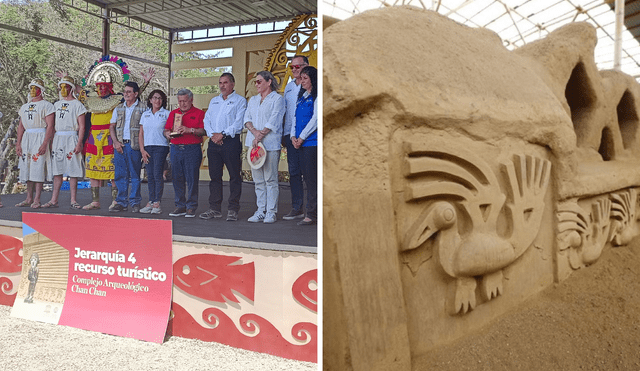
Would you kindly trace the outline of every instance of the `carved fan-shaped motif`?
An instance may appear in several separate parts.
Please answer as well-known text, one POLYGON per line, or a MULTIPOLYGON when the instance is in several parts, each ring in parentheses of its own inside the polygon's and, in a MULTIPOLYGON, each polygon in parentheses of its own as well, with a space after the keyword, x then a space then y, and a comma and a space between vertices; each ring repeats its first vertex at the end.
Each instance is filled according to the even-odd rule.
POLYGON ((611 228, 612 236, 611 240, 614 246, 619 246, 628 244, 634 236, 639 235, 637 208, 638 198, 636 189, 628 189, 630 190, 611 194, 610 196, 612 205, 611 206, 612 227, 611 228))
POLYGON ((588 212, 583 209, 575 202, 571 202, 560 205, 557 210, 558 226, 558 245, 559 251, 569 250, 569 264, 574 269, 594 263, 600 256, 609 236, 611 203, 608 199, 601 199, 591 203, 591 212, 588 212))
POLYGON ((476 276, 481 276, 480 294, 487 301, 502 293, 502 268, 507 266, 524 253, 538 234, 544 208, 544 197, 549 184, 551 163, 547 160, 527 155, 514 155, 512 160, 500 164, 500 177, 507 192, 503 192, 498 178, 489 165, 476 155, 462 150, 453 151, 449 148, 432 143, 428 146, 420 143, 409 142, 404 144, 406 156, 403 171, 406 180, 405 189, 405 201, 424 204, 424 211, 410 224, 400 249, 405 251, 417 248, 428 240, 433 240, 433 252, 440 266, 446 274, 455 279, 449 306, 452 313, 466 312, 475 307, 476 276), (501 215, 508 221, 507 236, 498 233, 498 221, 501 215))

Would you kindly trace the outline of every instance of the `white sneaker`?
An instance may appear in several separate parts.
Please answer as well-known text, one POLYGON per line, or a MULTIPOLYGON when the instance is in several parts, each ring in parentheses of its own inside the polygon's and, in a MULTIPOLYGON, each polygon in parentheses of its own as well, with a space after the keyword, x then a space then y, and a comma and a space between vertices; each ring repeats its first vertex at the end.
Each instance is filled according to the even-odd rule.
POLYGON ((155 202, 152 207, 151 214, 161 214, 162 212, 160 205, 160 202, 155 202))
POLYGON ((254 223, 258 222, 262 222, 265 218, 265 214, 260 211, 256 211, 253 216, 248 219, 249 222, 254 222, 254 223))
POLYGON ((276 215, 273 213, 267 213, 265 217, 263 222, 268 224, 275 223, 276 221, 276 215))
POLYGON ((151 213, 153 209, 152 203, 150 202, 148 202, 146 206, 139 211, 140 213, 147 214, 151 213))

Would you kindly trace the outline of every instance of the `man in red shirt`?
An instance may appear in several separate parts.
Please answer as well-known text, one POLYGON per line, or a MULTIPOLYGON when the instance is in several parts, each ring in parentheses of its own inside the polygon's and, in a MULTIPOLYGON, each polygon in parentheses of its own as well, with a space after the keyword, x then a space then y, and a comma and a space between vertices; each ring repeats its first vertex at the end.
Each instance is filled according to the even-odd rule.
POLYGON ((199 167, 202 161, 202 152, 201 148, 202 138, 205 134, 204 125, 204 111, 193 106, 193 93, 187 89, 180 89, 177 94, 179 108, 171 111, 165 126, 164 134, 170 141, 170 154, 176 209, 168 215, 175 216, 195 217, 198 204, 199 167))

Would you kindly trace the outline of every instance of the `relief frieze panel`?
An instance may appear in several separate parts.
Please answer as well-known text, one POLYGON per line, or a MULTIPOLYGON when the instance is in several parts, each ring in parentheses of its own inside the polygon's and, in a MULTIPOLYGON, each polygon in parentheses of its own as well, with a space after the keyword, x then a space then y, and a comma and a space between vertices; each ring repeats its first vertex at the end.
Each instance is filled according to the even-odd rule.
POLYGON ((404 178, 404 202, 410 204, 410 208, 422 210, 413 218, 399 218, 401 259, 414 270, 426 259, 434 257, 438 268, 449 282, 450 287, 446 307, 450 315, 464 314, 476 307, 478 293, 484 303, 503 294, 503 269, 513 263, 531 246, 539 231, 545 205, 545 195, 549 187, 551 171, 551 162, 540 157, 523 153, 515 154, 499 163, 496 170, 476 154, 439 141, 424 143, 417 141, 407 141, 402 144, 404 155, 402 170, 404 178))

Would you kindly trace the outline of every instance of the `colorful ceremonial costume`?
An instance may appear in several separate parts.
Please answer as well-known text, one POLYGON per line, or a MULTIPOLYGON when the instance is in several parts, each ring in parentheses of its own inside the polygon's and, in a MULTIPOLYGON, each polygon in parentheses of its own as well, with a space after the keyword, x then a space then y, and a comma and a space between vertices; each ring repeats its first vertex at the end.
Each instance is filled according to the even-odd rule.
POLYGON ((52 170, 53 175, 61 175, 65 174, 71 177, 79 178, 84 176, 84 167, 81 153, 73 154, 79 140, 78 135, 78 117, 85 114, 87 111, 83 104, 74 98, 73 100, 59 100, 54 104, 55 110, 55 128, 56 132, 53 139, 52 150, 52 170))
POLYGON ((53 104, 45 100, 41 100, 36 102, 30 102, 23 105, 18 112, 25 131, 22 137, 21 145, 22 149, 22 155, 19 160, 20 175, 19 176, 21 182, 26 183, 27 181, 38 182, 43 182, 46 180, 52 180, 51 167, 51 157, 48 144, 46 147, 46 152, 42 155, 37 154, 45 139, 47 123, 46 125, 45 117, 53 113, 55 109, 53 104))
POLYGON ((109 128, 113 110, 122 101, 122 95, 116 94, 106 98, 94 97, 87 97, 85 104, 88 109, 91 113, 91 130, 85 146, 86 156, 85 160, 86 176, 92 179, 109 180, 114 178, 115 167, 113 163, 114 151, 113 144, 110 135, 109 128))
MULTIPOLYGON (((91 114, 91 131, 85 146, 86 158, 85 157, 86 176, 92 179, 107 180, 114 179, 115 167, 113 163, 114 155, 114 150, 109 128, 113 111, 123 100, 123 94, 113 94, 103 97, 97 96, 94 92, 90 92, 82 99, 87 109, 91 114)), ((121 90, 123 83, 129 80, 129 71, 126 63, 121 59, 115 56, 105 55, 91 66, 87 75, 82 80, 82 87, 95 88, 98 83, 112 83, 115 90, 121 90)), ((141 86, 140 92, 144 91, 146 83, 141 86)))

